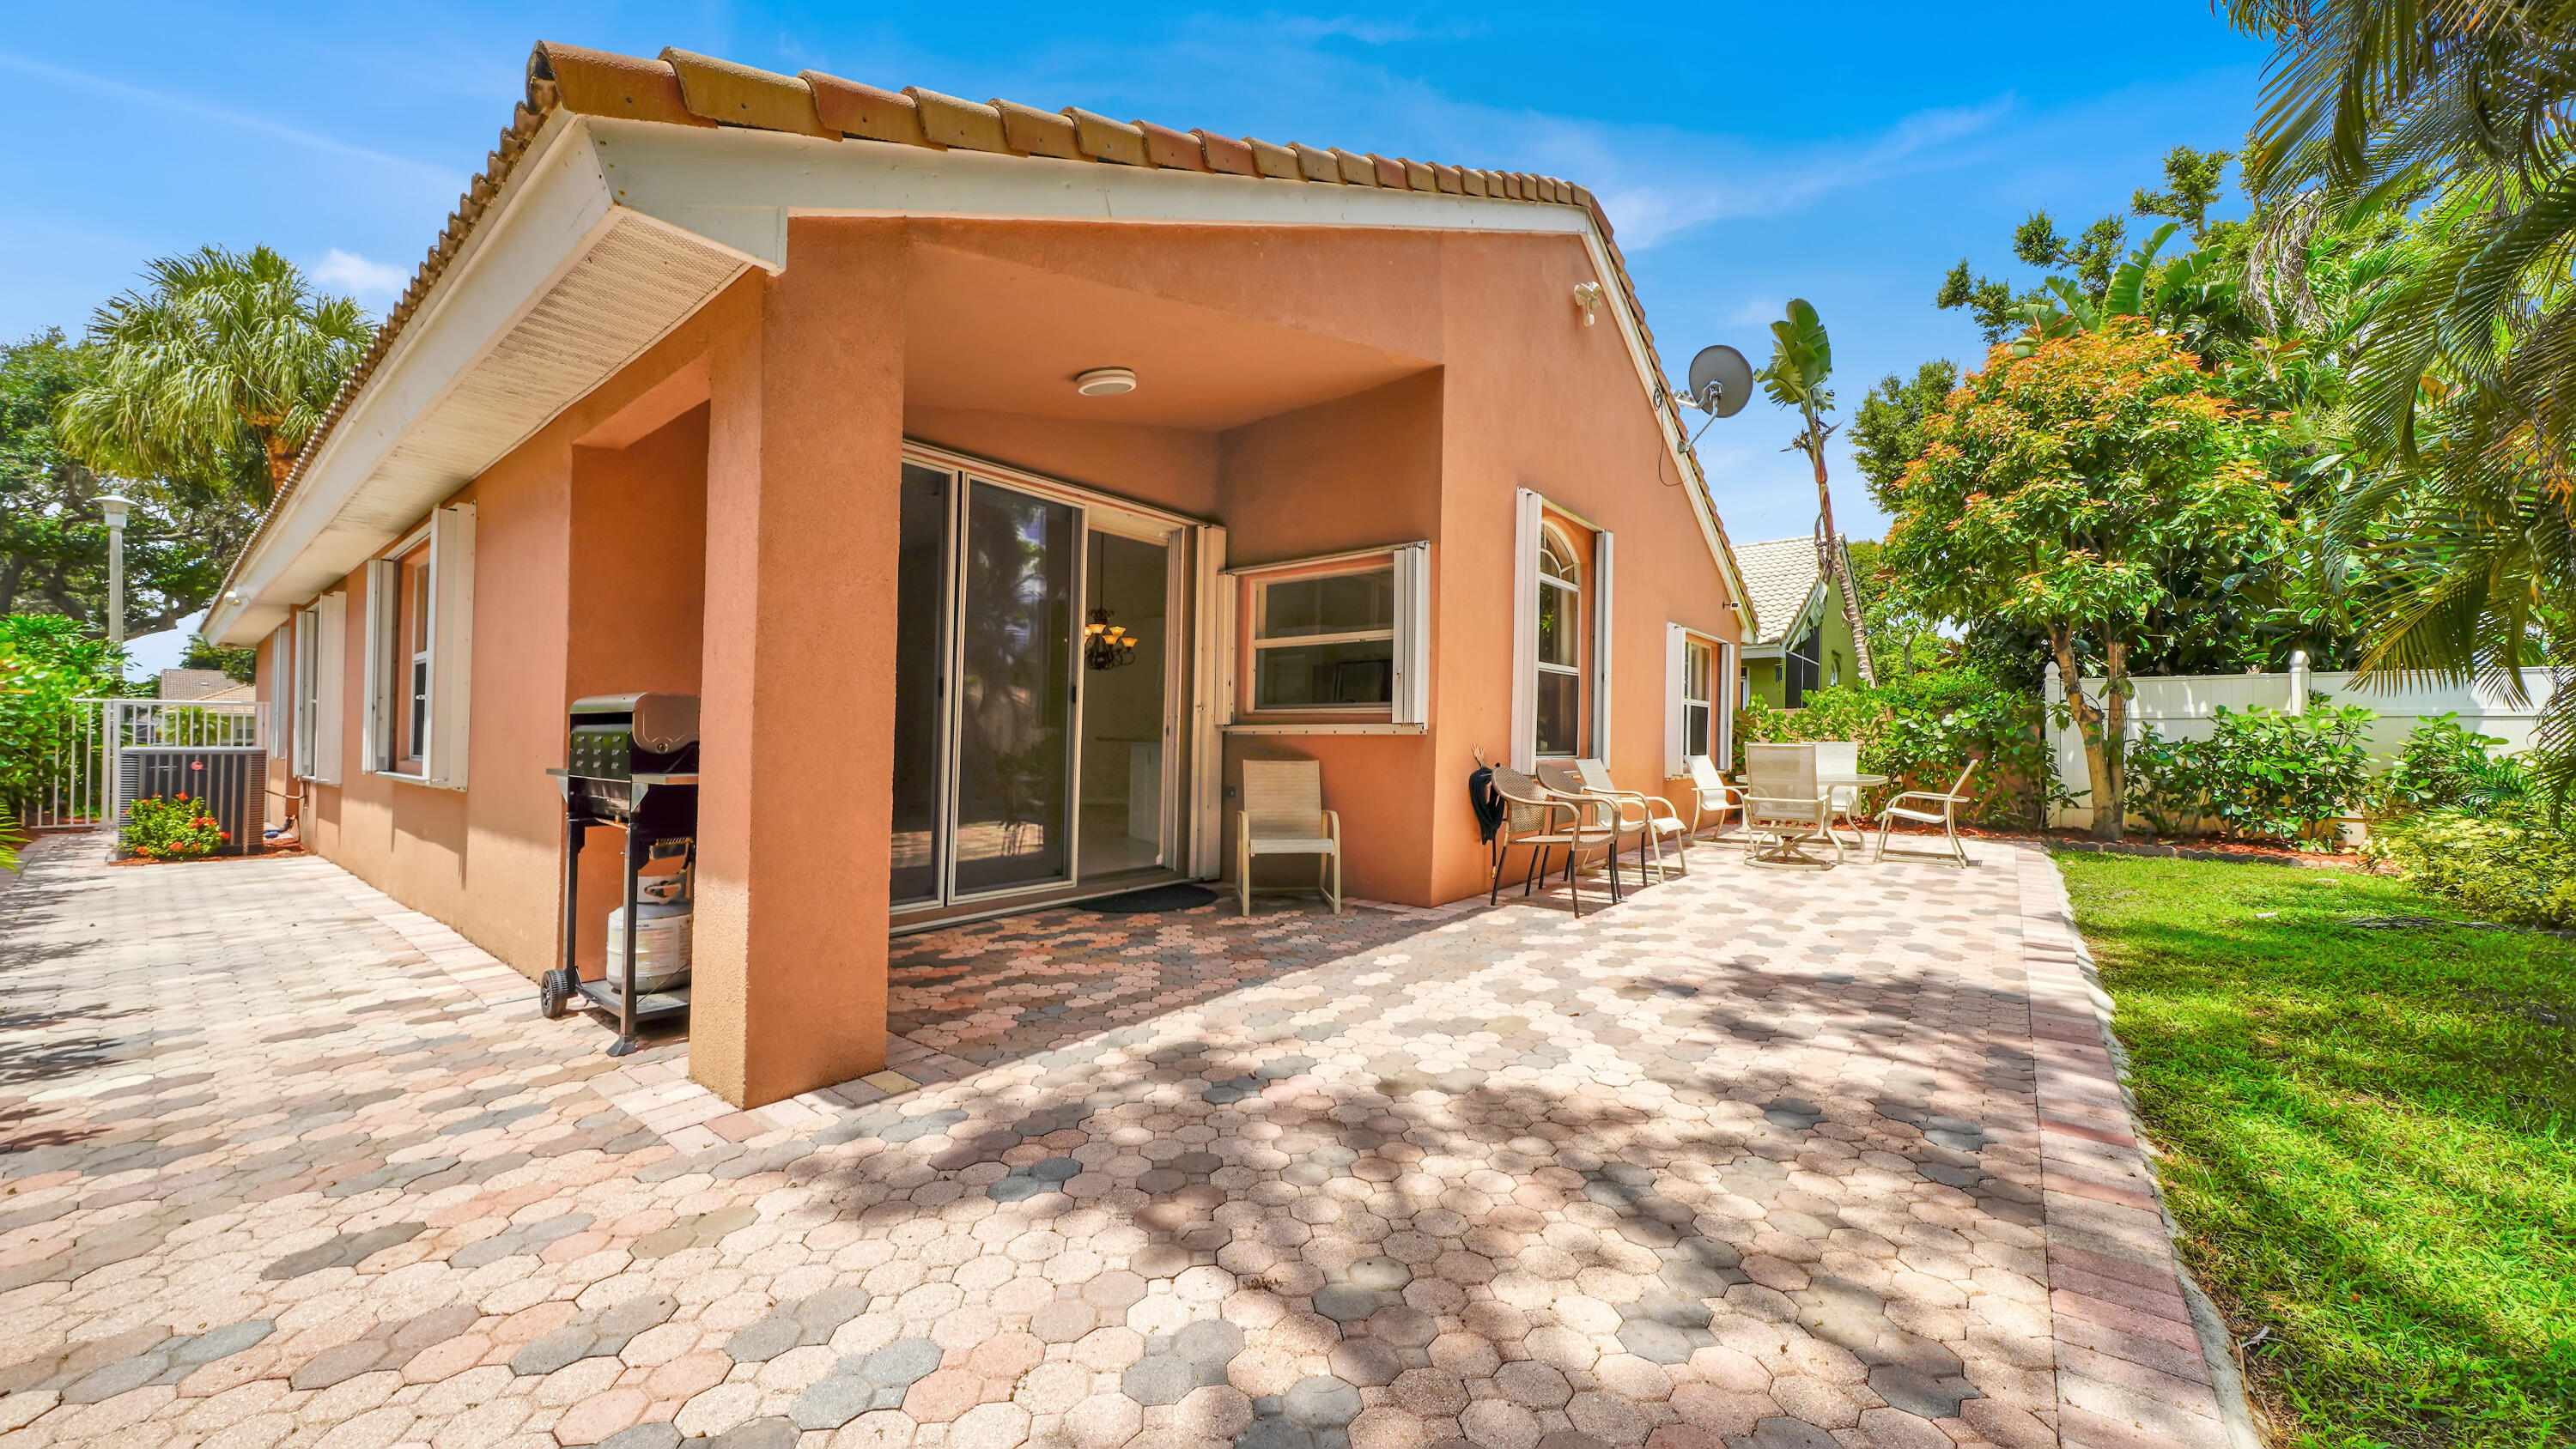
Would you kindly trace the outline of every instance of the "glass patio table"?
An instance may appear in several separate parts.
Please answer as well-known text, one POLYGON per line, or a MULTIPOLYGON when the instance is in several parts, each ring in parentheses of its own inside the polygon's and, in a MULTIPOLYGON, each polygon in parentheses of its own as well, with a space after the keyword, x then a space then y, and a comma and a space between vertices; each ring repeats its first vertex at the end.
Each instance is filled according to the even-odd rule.
MULTIPOLYGON (((1840 787, 1855 787, 1862 790, 1890 784, 1891 777, 1881 774, 1856 773, 1846 774, 1830 774, 1820 772, 1816 777, 1819 788, 1830 790, 1840 787)), ((1855 823, 1855 847, 1865 846, 1867 840, 1866 831, 1855 823)), ((1832 829, 1830 815, 1827 824, 1828 831, 1832 829)))

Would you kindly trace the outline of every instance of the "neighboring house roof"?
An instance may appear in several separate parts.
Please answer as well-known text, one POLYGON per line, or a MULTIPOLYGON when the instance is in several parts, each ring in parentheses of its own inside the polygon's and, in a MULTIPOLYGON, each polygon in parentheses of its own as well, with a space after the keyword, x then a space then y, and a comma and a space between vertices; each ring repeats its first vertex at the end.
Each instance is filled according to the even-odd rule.
MULTIPOLYGON (((1829 602, 1813 535, 1734 546, 1733 550, 1758 626, 1747 634, 1752 647, 1793 645, 1791 636, 1821 623, 1824 608, 1840 608, 1829 602)), ((1855 640, 1856 662, 1865 678, 1871 678, 1871 664, 1865 630, 1855 640)), ((1847 548, 1842 550, 1842 571, 1849 577, 1851 567, 1847 548)))
MULTIPOLYGON (((540 42, 529 57, 525 97, 413 279, 309 440, 253 536, 226 576, 210 635, 231 636, 250 603, 235 588, 318 467, 326 464, 352 410, 370 405, 369 387, 400 353, 442 351, 448 339, 415 344, 414 333, 445 325, 450 274, 483 266, 477 249, 531 187, 529 158, 548 151, 566 119, 585 117, 704 130, 729 129, 1127 168, 1418 194, 1423 204, 1504 201, 1578 209, 1587 218, 1616 284, 1621 316, 1640 344, 1640 372, 1675 458, 1702 485, 1692 491, 1721 569, 1744 592, 1676 405, 1667 393, 1631 279, 1597 200, 1587 189, 1552 177, 1439 164, 1112 119, 1076 108, 1048 111, 1000 99, 980 104, 916 87, 894 92, 807 69, 792 77, 672 48, 651 59, 540 42)), ((589 291, 554 308, 557 316, 602 310, 601 297, 663 290, 632 311, 694 303, 713 289, 685 265, 742 267, 783 265, 783 215, 774 237, 760 234, 761 219, 732 197, 732 204, 664 205, 657 258, 613 260, 589 291), (692 239, 703 257, 669 255, 670 227, 705 233, 692 239)), ((493 449, 480 437, 472 448, 394 448, 408 497, 493 449)), ((452 389, 484 410, 462 425, 496 438, 524 437, 531 430, 492 399, 512 391, 504 386, 452 389)), ((309 548, 318 529, 346 553, 377 521, 362 507, 356 523, 307 520, 289 549, 309 548)), ((1423 226, 1473 224, 1427 209, 1423 226)), ((615 209, 651 205, 619 189, 615 209)), ((382 428, 372 416, 355 430, 363 438, 382 428)), ((595 254, 607 227, 585 237, 595 254)))
POLYGON ((1778 645, 1805 620, 1810 605, 1819 597, 1821 581, 1815 539, 1809 535, 1792 538, 1737 545, 1733 551, 1744 580, 1747 599, 1758 622, 1746 642, 1757 646, 1778 645))

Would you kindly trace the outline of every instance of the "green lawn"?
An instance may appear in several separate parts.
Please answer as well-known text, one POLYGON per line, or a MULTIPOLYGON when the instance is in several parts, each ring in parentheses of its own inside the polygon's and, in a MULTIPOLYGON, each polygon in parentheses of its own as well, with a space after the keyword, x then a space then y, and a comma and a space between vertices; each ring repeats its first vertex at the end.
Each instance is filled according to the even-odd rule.
POLYGON ((2098 958, 2171 1206, 2186 1229, 2189 1264, 2247 1338, 2268 1327, 2272 1340, 2248 1355, 2256 1390, 2301 1445, 2564 1445, 2576 1438, 2576 942, 2535 934, 2440 927, 2371 930, 2346 924, 2353 916, 2461 916, 2457 909, 2386 879, 2278 866, 2095 855, 2060 856, 2080 925, 2098 958))

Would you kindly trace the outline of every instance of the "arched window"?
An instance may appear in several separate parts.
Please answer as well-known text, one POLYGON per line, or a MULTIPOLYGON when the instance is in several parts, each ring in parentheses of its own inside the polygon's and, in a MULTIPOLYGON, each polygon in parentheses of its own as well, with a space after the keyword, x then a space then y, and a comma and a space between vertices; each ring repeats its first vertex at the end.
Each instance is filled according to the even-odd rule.
POLYGON ((1579 753, 1582 704, 1583 578, 1578 554, 1560 531, 1551 525, 1541 532, 1537 602, 1536 752, 1543 756, 1569 756, 1579 753))

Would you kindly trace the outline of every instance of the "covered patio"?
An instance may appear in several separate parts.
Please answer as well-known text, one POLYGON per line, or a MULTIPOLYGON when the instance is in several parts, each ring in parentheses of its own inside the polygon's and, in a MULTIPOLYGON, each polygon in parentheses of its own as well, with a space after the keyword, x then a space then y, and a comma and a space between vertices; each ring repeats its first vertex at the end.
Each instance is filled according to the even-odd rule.
POLYGON ((616 1063, 589 1022, 540 1020, 515 972, 318 859, 121 869, 52 847, 0 899, 0 983, 10 1035, 0 1066, 0 1420, 29 1443, 276 1444, 295 1434, 448 1445, 862 1445, 1357 1449, 2119 1444, 2223 1442, 2204 1363, 2046 857, 1982 842, 1972 869, 1899 862, 1818 881, 1740 868, 1732 851, 1698 850, 1693 872, 1582 918, 1542 906, 1110 916, 1063 909, 909 937, 895 946, 893 1073, 741 1112, 685 1078, 680 1042, 616 1063))

